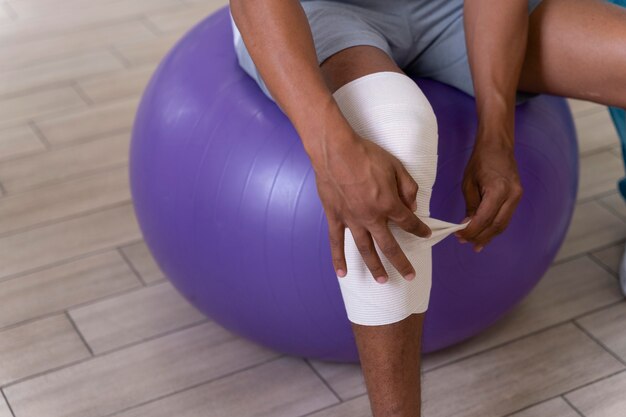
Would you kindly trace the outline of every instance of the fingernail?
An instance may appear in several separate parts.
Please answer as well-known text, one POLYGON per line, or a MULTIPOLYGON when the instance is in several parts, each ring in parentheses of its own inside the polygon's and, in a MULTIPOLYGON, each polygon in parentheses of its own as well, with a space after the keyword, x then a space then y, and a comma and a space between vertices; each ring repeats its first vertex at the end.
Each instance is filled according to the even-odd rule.
POLYGON ((477 246, 475 249, 475 250, 477 253, 481 251, 482 251, 483 247, 484 246, 477 246))
POLYGON ((412 272, 408 274, 404 277, 404 278, 409 281, 414 279, 416 275, 414 274, 416 273, 412 272))
POLYGON ((386 282, 387 278, 385 276, 381 276, 376 278, 376 281, 382 284, 386 282))
POLYGON ((467 243, 467 240, 463 239, 464 238, 459 237, 459 242, 463 244, 463 243, 467 243))
POLYGON ((412 203, 411 207, 412 211, 416 211, 417 209, 417 205, 416 201, 412 203))
POLYGON ((339 277, 345 277, 346 273, 343 269, 338 269, 337 272, 336 272, 339 277))

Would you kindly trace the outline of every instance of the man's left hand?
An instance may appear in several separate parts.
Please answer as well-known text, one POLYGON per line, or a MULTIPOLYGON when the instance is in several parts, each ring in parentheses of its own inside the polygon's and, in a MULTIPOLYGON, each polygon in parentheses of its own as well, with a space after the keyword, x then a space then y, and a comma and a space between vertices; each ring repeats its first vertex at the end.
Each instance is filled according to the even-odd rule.
POLYGON ((506 229, 523 193, 519 177, 512 147, 507 145, 510 141, 494 141, 482 140, 479 136, 465 170, 462 187, 466 204, 466 218, 472 218, 471 222, 466 228, 455 233, 461 243, 469 242, 474 243, 474 251, 479 252, 494 237, 506 229))

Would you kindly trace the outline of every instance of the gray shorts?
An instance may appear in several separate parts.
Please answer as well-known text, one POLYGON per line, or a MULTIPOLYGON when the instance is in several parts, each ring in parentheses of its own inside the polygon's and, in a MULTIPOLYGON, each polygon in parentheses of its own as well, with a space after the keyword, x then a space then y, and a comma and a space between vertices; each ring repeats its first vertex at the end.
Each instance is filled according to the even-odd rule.
MULTIPOLYGON (((466 49, 463 19, 463 0, 300 0, 311 28, 319 64, 339 50, 358 45, 369 45, 377 47, 386 52, 406 74, 418 77, 430 78, 455 87, 473 96, 473 84, 466 49)), ((247 50, 231 15, 234 44, 240 66, 253 78, 268 97, 273 99, 247 50)), ((517 91, 518 104, 538 94, 517 91)), ((528 0, 529 14, 538 6, 541 0, 528 0)))

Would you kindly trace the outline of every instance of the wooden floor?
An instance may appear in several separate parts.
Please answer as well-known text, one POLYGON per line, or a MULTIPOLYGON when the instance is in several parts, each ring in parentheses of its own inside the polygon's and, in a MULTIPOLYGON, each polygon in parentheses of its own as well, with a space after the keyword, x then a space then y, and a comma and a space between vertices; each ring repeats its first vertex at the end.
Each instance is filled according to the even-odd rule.
MULTIPOLYGON (((0 388, 0 417, 140 417, 248 417, 358 417, 371 415, 360 368, 286 356, 238 338, 204 317, 182 300, 165 280, 146 251, 133 214, 127 179, 127 152, 132 116, 143 88, 160 57, 188 27, 226 2, 207 0, 0 0, 0 388)), ((580 136, 581 177, 579 199, 567 239, 548 273, 528 298, 498 325, 468 343, 424 357, 424 414, 428 417, 626 417, 626 305, 618 290, 616 271, 626 236, 626 205, 616 191, 615 181, 624 174, 617 139, 605 107, 571 100, 580 136)))

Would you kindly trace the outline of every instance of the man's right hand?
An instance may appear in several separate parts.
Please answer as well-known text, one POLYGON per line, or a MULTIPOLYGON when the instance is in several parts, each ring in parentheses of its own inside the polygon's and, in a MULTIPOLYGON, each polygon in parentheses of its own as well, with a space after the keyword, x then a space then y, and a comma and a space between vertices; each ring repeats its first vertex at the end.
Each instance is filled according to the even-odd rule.
POLYGON ((334 267, 339 277, 344 277, 347 272, 344 249, 344 237, 345 227, 349 227, 359 251, 366 265, 378 282, 386 282, 388 276, 374 246, 374 238, 381 251, 402 276, 409 280, 415 278, 415 271, 388 227, 387 222, 391 220, 404 230, 417 236, 425 238, 431 235, 431 229, 415 215, 418 185, 402 164, 399 159, 375 143, 352 133, 353 140, 341 141, 326 152, 323 157, 314 161, 313 165, 316 175, 317 189, 327 217, 329 229, 329 237, 334 267))

